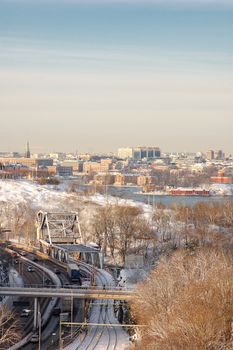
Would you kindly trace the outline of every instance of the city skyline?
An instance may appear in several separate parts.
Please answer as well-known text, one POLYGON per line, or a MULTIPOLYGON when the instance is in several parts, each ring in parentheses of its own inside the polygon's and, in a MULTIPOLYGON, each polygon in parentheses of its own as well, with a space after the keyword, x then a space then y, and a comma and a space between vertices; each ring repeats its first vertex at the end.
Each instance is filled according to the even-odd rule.
POLYGON ((225 157, 233 155, 224 151, 226 150, 222 148, 214 148, 209 147, 208 149, 204 150, 199 149, 190 151, 180 150, 172 149, 174 150, 164 150, 158 145, 150 145, 146 144, 142 145, 134 145, 120 146, 116 149, 112 151, 105 150, 101 152, 89 152, 86 150, 71 150, 67 151, 60 149, 49 149, 44 152, 36 152, 36 148, 27 141, 23 148, 22 146, 18 149, 14 149, 13 151, 9 149, 0 149, 0 154, 10 155, 14 158, 22 157, 25 158, 29 158, 40 155, 49 155, 62 153, 68 155, 83 155, 88 154, 92 155, 115 156, 121 158, 125 158, 120 156, 119 157, 119 152, 131 152, 131 150, 146 149, 155 149, 159 151, 161 155, 166 154, 191 154, 195 155, 201 154, 208 157, 209 154, 216 154, 220 151, 225 157))
POLYGON ((193 151, 213 149, 223 149, 228 153, 233 153, 231 131, 233 126, 232 109, 232 1, 226 1, 174 1, 165 1, 163 6, 160 1, 122 1, 118 4, 114 1, 107 5, 105 1, 88 1, 88 5, 84 5, 82 1, 40 1, 32 0, 18 1, 1 1, 0 8, 0 88, 1 101, 0 106, 1 121, 0 138, 0 148, 7 151, 24 150, 25 140, 29 140, 34 152, 44 152, 52 150, 99 152, 111 152, 122 146, 139 145, 157 145, 166 151, 193 151))

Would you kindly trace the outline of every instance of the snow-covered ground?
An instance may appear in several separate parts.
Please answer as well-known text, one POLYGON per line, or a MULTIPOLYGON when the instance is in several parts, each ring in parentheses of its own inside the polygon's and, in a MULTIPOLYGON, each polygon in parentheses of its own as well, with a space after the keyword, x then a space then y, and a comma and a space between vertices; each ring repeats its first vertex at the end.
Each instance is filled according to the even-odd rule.
POLYGON ((106 196, 100 194, 96 194, 91 196, 87 198, 89 200, 96 204, 100 205, 104 205, 108 204, 113 205, 127 205, 137 207, 142 209, 145 215, 146 214, 151 214, 152 210, 152 206, 139 202, 134 201, 132 200, 119 198, 117 197, 108 195, 106 196))
POLYGON ((11 286, 15 286, 22 287, 24 285, 22 277, 20 276, 16 269, 12 268, 10 268, 9 271, 9 283, 11 286))
MULTIPOLYGON (((129 336, 123 329, 120 325, 114 313, 112 302, 111 300, 95 300, 92 304, 90 311, 90 317, 87 323, 100 324, 100 326, 89 327, 87 333, 83 332, 76 338, 74 342, 65 348, 65 350, 89 350, 93 349, 98 350, 122 350, 126 349, 129 345, 129 336), (112 327, 101 326, 101 324, 117 324, 117 327, 112 326, 112 327)), ((107 272, 103 270, 99 270, 99 274, 97 274, 96 278, 96 282, 99 287, 105 284, 106 287, 115 286, 115 283, 111 275, 107 272)))
POLYGON ((146 271, 144 269, 140 268, 136 268, 134 269, 122 269, 120 272, 118 279, 118 287, 131 289, 135 288, 136 284, 146 279, 147 275, 146 271))
POLYGON ((13 180, 0 180, 0 213, 2 224, 3 225, 9 226, 10 218, 15 216, 15 210, 18 211, 17 215, 28 208, 37 211, 41 210, 46 211, 61 211, 78 210, 80 213, 82 208, 82 216, 85 216, 85 226, 88 224, 89 216, 93 217, 93 205, 115 204, 136 206, 142 209, 145 215, 149 217, 151 214, 152 206, 130 200, 122 199, 111 196, 105 196, 100 194, 96 194, 91 196, 81 196, 77 194, 68 193, 65 186, 61 185, 55 187, 51 186, 42 186, 31 181, 13 180), (20 204, 23 208, 20 212, 20 204))
MULTIPOLYGON (((23 203, 27 204, 28 203, 34 208, 42 207, 46 210, 57 208, 59 205, 63 204, 67 201, 71 200, 72 201, 77 197, 73 194, 66 192, 64 186, 60 186, 55 189, 50 186, 42 186, 35 183, 29 181, 11 180, 0 180, 0 202, 5 203, 9 202, 17 204, 23 203)), ((110 196, 105 196, 100 194, 96 194, 91 196, 79 196, 78 198, 83 201, 90 201, 98 205, 111 204, 129 205, 141 207, 146 211, 150 211, 152 206, 130 200, 123 199, 110 196)))
MULTIPOLYGON (((68 193, 65 186, 62 184, 55 188, 51 186, 42 186, 30 181, 14 180, 0 180, 0 204, 11 204, 16 206, 20 204, 24 204, 29 205, 32 209, 55 210, 62 210, 71 203, 74 203, 79 197, 79 202, 87 203, 88 202, 99 205, 114 204, 136 206, 142 209, 145 214, 150 215, 153 206, 142 203, 107 195, 96 194, 91 196, 77 196, 76 194, 68 193)), ((233 195, 233 185, 215 184, 217 185, 211 185, 210 190, 213 195, 233 195)))
POLYGON ((73 196, 63 191, 58 191, 44 187, 34 183, 27 181, 1 180, 0 181, 0 203, 12 203, 16 205, 23 203, 26 204, 30 204, 31 207, 36 209, 39 208, 43 208, 46 210, 57 208, 60 204, 60 203, 73 198, 73 196))
POLYGON ((231 184, 214 184, 210 186, 210 191, 211 195, 222 196, 233 196, 233 185, 231 184))
MULTIPOLYGON (((10 268, 8 272, 9 282, 10 286, 16 286, 21 287, 24 285, 22 277, 19 274, 14 268, 10 268)), ((13 300, 17 299, 17 297, 11 297, 7 296, 3 298, 2 301, 3 304, 8 306, 9 308, 12 307, 13 300)))

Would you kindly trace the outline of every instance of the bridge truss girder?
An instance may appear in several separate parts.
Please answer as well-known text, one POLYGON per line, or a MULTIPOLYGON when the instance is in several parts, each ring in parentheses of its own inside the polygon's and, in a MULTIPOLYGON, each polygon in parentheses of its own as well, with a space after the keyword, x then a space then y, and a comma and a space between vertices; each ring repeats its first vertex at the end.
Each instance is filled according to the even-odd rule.
POLYGON ((39 240, 41 239, 48 242, 49 244, 60 243, 76 243, 78 239, 82 243, 82 236, 79 221, 78 214, 75 212, 59 212, 55 213, 39 211, 37 215, 37 239, 39 240))

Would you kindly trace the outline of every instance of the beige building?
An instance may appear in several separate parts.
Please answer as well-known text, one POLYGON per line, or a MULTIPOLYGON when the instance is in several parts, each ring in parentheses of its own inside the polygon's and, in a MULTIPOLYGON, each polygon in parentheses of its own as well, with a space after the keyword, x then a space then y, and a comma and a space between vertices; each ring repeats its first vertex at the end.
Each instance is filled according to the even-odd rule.
POLYGON ((95 172, 96 173, 100 172, 101 170, 101 164, 97 162, 84 162, 83 167, 83 172, 87 174, 95 172))
POLYGON ((115 182, 115 174, 105 173, 99 173, 94 176, 94 182, 95 180, 96 184, 105 185, 113 185, 115 182))
POLYGON ((118 151, 118 157, 122 159, 133 158, 133 148, 119 148, 118 151))
POLYGON ((8 157, 6 158, 0 158, 0 163, 5 164, 3 165, 16 164, 21 164, 30 167, 36 166, 36 159, 23 157, 17 158, 12 157, 8 157))
POLYGON ((118 185, 122 186, 125 185, 130 184, 137 185, 137 181, 138 175, 134 174, 116 174, 115 180, 115 184, 118 185))

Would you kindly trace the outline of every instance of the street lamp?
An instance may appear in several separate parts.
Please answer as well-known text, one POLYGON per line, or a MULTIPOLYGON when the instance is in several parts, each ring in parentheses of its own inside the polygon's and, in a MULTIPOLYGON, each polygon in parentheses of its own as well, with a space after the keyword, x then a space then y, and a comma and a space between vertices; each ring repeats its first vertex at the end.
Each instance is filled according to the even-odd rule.
POLYGON ((72 328, 73 320, 73 310, 74 306, 73 301, 73 291, 71 291, 71 339, 73 335, 73 326, 72 328))
POLYGON ((38 350, 41 350, 41 313, 42 312, 38 311, 38 320, 39 334, 39 341, 38 350))
POLYGON ((54 338, 56 337, 56 333, 54 333, 56 332, 52 333, 52 344, 54 344, 54 338))
POLYGON ((62 323, 61 318, 60 316, 60 320, 59 333, 59 350, 63 350, 63 346, 62 331, 62 323))

